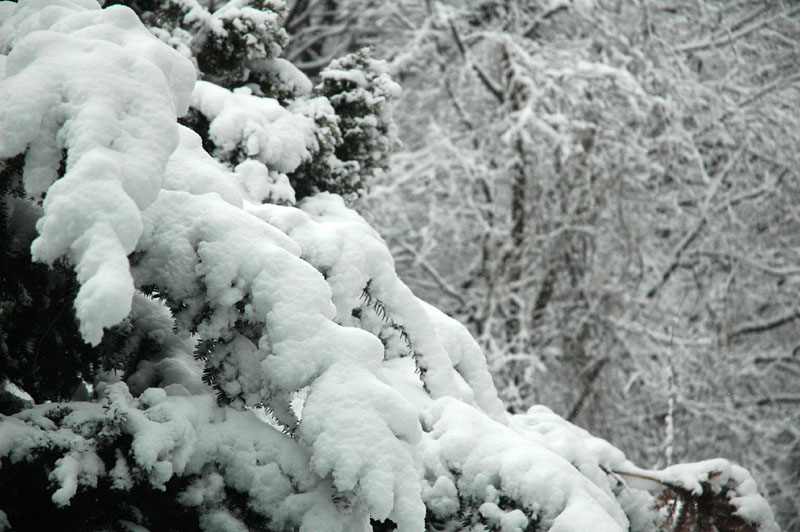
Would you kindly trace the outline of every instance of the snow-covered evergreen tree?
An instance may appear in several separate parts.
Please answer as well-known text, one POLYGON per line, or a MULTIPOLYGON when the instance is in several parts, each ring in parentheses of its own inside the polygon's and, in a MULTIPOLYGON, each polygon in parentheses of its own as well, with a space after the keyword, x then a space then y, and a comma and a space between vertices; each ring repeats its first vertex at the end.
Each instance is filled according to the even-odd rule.
POLYGON ((99 6, 92 0, 28 0, 0 3, 0 238, 3 274, 0 313, 0 530, 66 530, 341 531, 396 530, 597 531, 654 530, 662 523, 728 530, 777 530, 770 510, 746 470, 720 459, 650 471, 635 467, 620 451, 539 406, 510 417, 499 400, 480 348, 461 325, 415 297, 397 276, 382 238, 334 192, 356 193, 395 143, 387 101, 398 89, 363 52, 330 64, 317 88, 280 57, 282 2, 232 0, 213 9, 192 1, 99 6))

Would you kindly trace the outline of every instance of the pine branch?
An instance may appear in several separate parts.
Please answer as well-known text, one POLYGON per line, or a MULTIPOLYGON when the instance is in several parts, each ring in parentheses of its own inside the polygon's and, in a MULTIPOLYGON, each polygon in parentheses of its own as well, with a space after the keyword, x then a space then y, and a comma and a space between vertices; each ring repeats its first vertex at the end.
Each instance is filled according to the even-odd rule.
POLYGON ((422 354, 416 351, 406 328, 401 324, 396 322, 387 311, 384 302, 372 295, 371 290, 371 284, 372 280, 370 279, 362 290, 360 298, 379 318, 391 328, 397 331, 400 338, 406 345, 408 349, 408 355, 415 361, 416 372, 419 376, 425 391, 430 392, 425 378, 427 370, 422 363, 422 354))
POLYGON ((663 271, 659 281, 645 294, 648 299, 652 299, 657 293, 669 280, 680 264, 680 260, 683 253, 694 241, 700 233, 700 232, 705 225, 707 220, 703 216, 691 232, 687 234, 678 246, 673 253, 673 257, 667 268, 663 271))

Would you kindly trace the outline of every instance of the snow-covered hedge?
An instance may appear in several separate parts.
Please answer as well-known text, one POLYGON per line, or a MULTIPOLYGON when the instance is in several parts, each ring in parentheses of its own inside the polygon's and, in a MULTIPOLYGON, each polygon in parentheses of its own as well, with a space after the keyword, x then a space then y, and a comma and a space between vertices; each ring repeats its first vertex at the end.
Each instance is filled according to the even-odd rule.
MULTIPOLYGON (((538 406, 524 415, 508 416, 497 396, 480 349, 461 325, 416 298, 396 275, 391 256, 379 235, 337 195, 319 191, 297 203, 287 176, 320 153, 318 128, 335 123, 336 94, 312 94, 296 70, 293 97, 270 98, 253 84, 232 89, 198 81, 186 43, 156 38, 129 8, 116 5, 102 9, 91 0, 0 2, 0 146, 4 256, 19 256, 32 235, 32 260, 74 270, 78 279, 73 309, 83 341, 100 347, 87 353, 76 394, 60 402, 42 402, 39 389, 22 389, 32 378, 24 368, 50 372, 65 353, 5 341, 23 325, 13 319, 33 288, 4 277, 0 436, 0 530, 35 530, 58 519, 64 529, 244 531, 248 530, 355 531, 396 525, 397 530, 600 531, 653 530, 659 522, 691 514, 700 523, 711 506, 742 530, 776 530, 772 515, 747 472, 722 460, 674 467, 660 472, 639 470, 616 449, 538 406), (177 121, 192 106, 207 122, 196 133, 177 121), (203 149, 211 140, 217 160, 203 149)), ((380 119, 356 121, 364 134, 391 137, 390 116, 380 101, 380 119)), ((256 10, 261 3, 235 0, 217 10, 231 20, 256 10)), ((350 63, 341 76, 325 76, 364 97, 350 63)), ((363 73, 364 83, 388 96, 394 89, 388 78, 363 73)), ((268 53, 254 69, 288 71, 268 53)), ((205 20, 194 3, 182 20, 205 20)))

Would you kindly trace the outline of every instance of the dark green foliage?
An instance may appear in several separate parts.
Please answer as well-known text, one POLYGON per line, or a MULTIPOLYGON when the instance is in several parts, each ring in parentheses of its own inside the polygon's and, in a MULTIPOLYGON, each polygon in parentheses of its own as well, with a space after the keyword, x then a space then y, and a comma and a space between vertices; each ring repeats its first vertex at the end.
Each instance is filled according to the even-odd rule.
POLYGON ((390 102, 400 89, 386 74, 381 72, 381 64, 371 58, 370 48, 365 48, 334 61, 321 72, 321 81, 314 89, 314 95, 328 98, 335 113, 334 121, 327 117, 316 117, 319 152, 288 176, 298 199, 319 191, 329 191, 345 196, 359 195, 366 190, 373 176, 387 168, 389 153, 399 144, 391 115, 390 102))
POLYGON ((202 377, 202 381, 215 389, 217 404, 221 405, 230 404, 233 400, 220 388, 219 377, 219 368, 220 362, 219 357, 214 357, 214 349, 220 341, 211 339, 200 340, 195 347, 194 355, 196 359, 204 362, 204 368, 202 377))
MULTIPOLYGON (((197 338, 194 350, 194 358, 204 363, 202 381, 214 389, 218 404, 241 408, 245 406, 257 406, 245 399, 244 394, 230 395, 221 387, 224 383, 221 372, 230 361, 232 342, 243 337, 250 341, 254 346, 258 345, 265 328, 264 322, 248 320, 245 316, 245 310, 251 298, 247 294, 233 305, 241 316, 235 321, 231 331, 223 337, 203 337, 208 325, 216 318, 215 314, 218 310, 203 298, 194 298, 205 301, 202 305, 191 306, 171 295, 167 290, 155 285, 146 285, 141 287, 141 291, 152 297, 161 300, 170 310, 179 329, 187 330, 197 338)), ((204 296, 206 292, 205 285, 201 282, 197 288, 204 296)), ((146 260, 146 252, 137 253, 137 260, 146 260)))
MULTIPOLYGON (((224 37, 207 32, 198 39, 193 39, 193 44, 197 44, 196 53, 197 65, 204 78, 217 84, 229 88, 234 88, 246 82, 249 74, 247 66, 248 46, 247 40, 248 34, 238 31, 232 20, 224 20, 223 25, 228 35, 224 37)), ((285 40, 281 39, 280 44, 285 44, 285 40)))
POLYGON ((396 525, 392 520, 387 519, 383 521, 378 521, 371 519, 370 522, 373 532, 389 532, 393 531, 397 529, 396 525))
POLYGON ((343 132, 343 142, 336 151, 336 155, 342 160, 359 162, 362 172, 375 166, 375 162, 392 147, 388 144, 383 145, 378 144, 379 136, 388 136, 390 124, 379 122, 373 126, 365 124, 366 118, 372 116, 377 119, 390 94, 386 90, 379 82, 380 73, 375 71, 370 49, 365 48, 332 62, 321 74, 322 81, 315 89, 317 93, 329 99, 340 121, 340 127, 343 132), (354 81, 357 77, 335 75, 339 72, 363 74, 365 84, 354 81))
POLYGON ((214 154, 215 146, 211 140, 209 135, 210 121, 201 113, 196 109, 190 108, 187 114, 178 119, 178 123, 191 129, 201 137, 204 150, 210 154, 214 154))
POLYGON ((38 205, 25 197, 21 182, 24 153, 12 159, 0 162, 0 382, 7 378, 32 395, 36 401, 70 399, 82 378, 91 379, 100 352, 83 342, 73 315, 72 306, 78 287, 74 272, 68 263, 60 261, 51 266, 31 262, 30 245, 36 233, 34 227, 38 205))
MULTIPOLYGON (((41 214, 40 203, 27 197, 21 183, 24 153, 12 159, 0 162, 0 383, 7 378, 32 396, 36 402, 70 400, 78 392, 85 390, 84 382, 92 382, 99 370, 119 370, 124 376, 133 372, 140 359, 160 356, 161 347, 147 337, 146 332, 136 330, 136 322, 130 317, 106 331, 101 343, 96 348, 84 342, 74 315, 73 303, 79 288, 73 266, 66 260, 59 260, 51 266, 33 262, 30 250, 31 244, 36 235, 35 224, 41 214)), ((0 399, 0 413, 12 413, 21 406, 8 398, 0 399)))
MULTIPOLYGON (((173 476, 161 489, 151 484, 150 473, 141 469, 132 457, 132 437, 122 430, 126 417, 93 419, 81 432, 88 440, 97 442, 97 454, 103 463, 105 471, 111 471, 121 457, 129 467, 131 485, 127 490, 114 485, 111 475, 99 475, 96 487, 81 485, 66 507, 54 505, 51 498, 58 486, 50 476, 69 449, 49 442, 43 445, 18 462, 12 462, 6 458, 0 461, 0 508, 6 515, 14 532, 37 532, 57 529, 66 532, 91 532, 129 530, 124 521, 141 526, 153 531, 183 532, 200 530, 199 517, 207 508, 185 506, 176 502, 189 485, 199 479, 200 475, 173 476)), ((264 519, 248 507, 249 495, 227 488, 219 507, 227 509, 254 530, 270 530, 264 519)), ((68 434, 73 429, 61 423, 72 410, 57 404, 43 414, 55 424, 54 430, 62 430, 68 434)), ((212 463, 203 472, 223 473, 212 463)))
MULTIPOLYGON (((425 391, 429 391, 425 377, 428 370, 422 364, 422 355, 416 350, 406 329, 402 324, 396 322, 391 315, 387 312, 384 302, 373 295, 371 289, 371 279, 362 290, 362 293, 360 298, 366 307, 371 309, 388 327, 390 331, 398 336, 407 349, 407 356, 411 357, 415 363, 416 372, 419 376, 425 391)), ((386 347, 388 340, 382 332, 379 337, 386 347)), ((358 315, 361 316, 361 310, 359 309, 358 315)), ((355 310, 353 315, 356 315, 355 310)))
POLYGON ((325 117, 318 117, 316 121, 317 127, 315 131, 319 149, 308 161, 304 161, 296 170, 288 175, 298 201, 321 191, 327 191, 346 196, 357 194, 364 191, 366 187, 360 178, 358 171, 360 167, 354 162, 341 162, 335 155, 336 147, 341 145, 342 140, 337 121, 332 121, 325 117))
POLYGON ((193 56, 201 78, 230 89, 254 82, 265 94, 279 92, 279 88, 274 86, 275 80, 269 76, 265 76, 252 68, 251 62, 257 62, 277 57, 288 42, 288 36, 282 27, 285 11, 284 3, 267 0, 252 0, 245 6, 240 6, 235 10, 226 10, 227 2, 213 3, 204 17, 186 17, 189 11, 187 4, 174 0, 159 1, 147 0, 118 0, 110 3, 126 5, 134 10, 146 25, 154 29, 161 38, 170 37, 173 46, 186 46, 193 56), (205 23, 212 20, 221 27, 213 28, 205 23))
MULTIPOLYGON (((166 483, 164 492, 151 486, 145 474, 134 474, 134 486, 128 491, 115 489, 107 476, 100 477, 96 488, 80 487, 68 506, 60 507, 53 504, 51 498, 56 489, 49 476, 56 466, 56 461, 63 456, 65 450, 42 446, 24 460, 14 463, 4 460, 0 469, 0 507, 6 514, 15 532, 37 532, 56 529, 66 532, 88 532, 112 530, 128 530, 119 522, 123 520, 155 530, 170 532, 199 530, 197 513, 194 509, 175 504, 176 497, 192 481, 193 477, 176 477, 166 483)), ((112 470, 117 459, 116 449, 121 450, 126 457, 130 453, 131 439, 127 434, 114 439, 97 438, 104 443, 98 452, 107 470, 112 470)))
POLYGON ((151 336, 149 331, 140 324, 134 312, 120 323, 106 330, 101 343, 98 347, 101 367, 106 371, 114 371, 124 379, 133 374, 142 360, 156 360, 165 357, 165 346, 161 344, 151 336))

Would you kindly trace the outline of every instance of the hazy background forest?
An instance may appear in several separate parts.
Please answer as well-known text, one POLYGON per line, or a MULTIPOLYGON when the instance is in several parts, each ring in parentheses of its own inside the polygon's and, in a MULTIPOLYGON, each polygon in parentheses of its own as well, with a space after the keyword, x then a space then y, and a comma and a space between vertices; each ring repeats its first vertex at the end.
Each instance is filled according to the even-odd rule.
POLYGON ((378 178, 358 207, 386 238, 401 276, 417 294, 467 325, 485 349, 501 396, 513 412, 541 402, 570 420, 611 441, 642 465, 660 466, 722 454, 750 468, 786 530, 800 531, 800 338, 797 301, 800 284, 800 91, 800 5, 786 1, 565 0, 429 1, 298 0, 289 3, 287 58, 313 77, 332 58, 370 44, 404 89, 394 113, 402 141, 384 178, 378 178))

